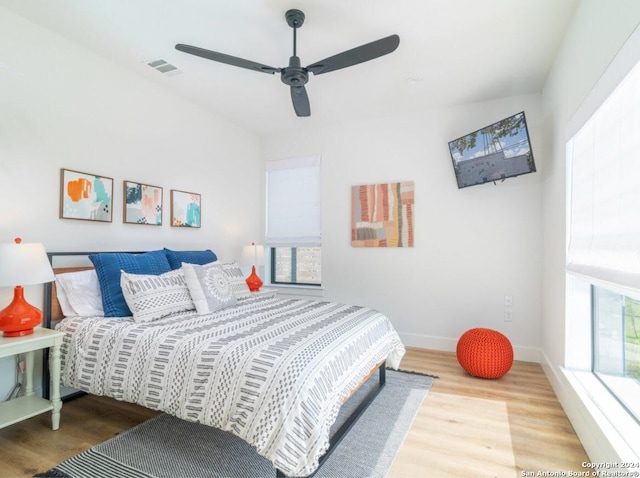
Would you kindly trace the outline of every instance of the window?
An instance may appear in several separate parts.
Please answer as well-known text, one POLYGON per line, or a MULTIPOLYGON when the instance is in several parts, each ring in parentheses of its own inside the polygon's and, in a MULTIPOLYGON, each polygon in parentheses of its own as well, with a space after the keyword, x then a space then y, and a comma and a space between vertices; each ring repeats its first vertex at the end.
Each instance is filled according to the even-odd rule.
POLYGON ((279 247, 271 249, 271 283, 278 284, 292 284, 321 285, 321 248, 317 247, 279 247))
POLYGON ((640 422, 640 402, 638 398, 640 394, 640 301, 601 287, 592 286, 593 340, 593 361, 592 370, 604 384, 636 419, 640 422))
POLYGON ((266 244, 270 249, 269 260, 271 283, 278 284, 321 285, 321 211, 320 156, 268 161, 266 167, 267 183, 266 244))
MULTIPOLYGON (((578 283, 583 285, 568 288, 568 302, 580 301, 576 308, 590 308, 590 370, 630 415, 624 421, 632 424, 640 421, 640 277, 640 222, 637 217, 640 206, 640 125, 640 35, 635 35, 621 51, 569 124, 569 130, 572 135, 567 143, 567 284, 578 283), (591 290, 583 296, 577 292, 584 285, 591 290)), ((568 356, 579 356, 578 347, 589 344, 572 340, 586 331, 567 334, 568 356)), ((570 329, 573 319, 570 313, 568 317, 570 329)))

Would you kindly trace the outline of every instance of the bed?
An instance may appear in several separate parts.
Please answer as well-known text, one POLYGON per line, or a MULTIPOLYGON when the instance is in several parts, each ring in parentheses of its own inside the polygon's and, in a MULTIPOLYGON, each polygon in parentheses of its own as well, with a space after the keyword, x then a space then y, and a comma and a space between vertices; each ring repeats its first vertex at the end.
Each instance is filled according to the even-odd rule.
MULTIPOLYGON (((278 476, 307 476, 314 472, 384 385, 384 374, 386 365, 397 369, 404 353, 404 346, 388 318, 380 312, 365 307, 321 301, 280 298, 266 294, 252 294, 243 288, 243 276, 236 263, 206 262, 200 257, 180 256, 167 271, 158 274, 120 273, 120 287, 133 316, 107 316, 108 307, 83 315, 68 314, 54 326, 66 334, 61 350, 62 385, 88 393, 112 397, 231 432, 254 446, 257 452, 272 462, 278 476), (341 407, 358 388, 378 371, 378 386, 357 408, 352 418, 331 438, 329 433, 341 407), (228 305, 216 308, 204 306, 193 273, 201 272, 199 286, 220 279, 231 293, 228 305), (156 304, 150 320, 148 312, 150 301, 156 304), (183 290, 188 278, 190 287, 186 298, 183 290), (169 284, 165 289, 159 277, 169 284)), ((105 292, 101 264, 93 259, 98 254, 91 254, 95 271, 79 268, 54 269, 59 280, 46 292, 45 319, 50 324, 61 315, 58 286, 65 283, 60 278, 82 272, 92 275, 92 291, 97 287, 92 274, 97 275, 101 292, 105 292)), ((49 257, 67 256, 73 253, 52 253, 49 257)), ((140 257, 145 254, 118 253, 140 257)), ((91 296, 84 289, 79 296, 91 296)), ((127 263, 122 271, 133 269, 127 263)))

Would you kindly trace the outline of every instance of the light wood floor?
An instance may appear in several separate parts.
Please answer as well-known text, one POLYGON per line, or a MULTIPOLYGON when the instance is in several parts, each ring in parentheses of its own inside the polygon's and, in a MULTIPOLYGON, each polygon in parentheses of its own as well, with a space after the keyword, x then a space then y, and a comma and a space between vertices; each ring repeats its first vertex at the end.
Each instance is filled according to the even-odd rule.
MULTIPOLYGON (((499 380, 486 380, 469 376, 459 367, 454 353, 408 348, 401 368, 439 376, 424 401, 389 474, 389 478, 440 477, 505 477, 536 476, 539 471, 582 471, 581 464, 588 459, 540 366, 532 363, 515 362, 510 372, 499 380)), ((157 414, 141 407, 102 397, 86 396, 63 404, 60 430, 51 431, 49 414, 44 414, 0 430, 0 477, 29 477, 36 473, 46 471, 62 461, 107 439, 157 414)))

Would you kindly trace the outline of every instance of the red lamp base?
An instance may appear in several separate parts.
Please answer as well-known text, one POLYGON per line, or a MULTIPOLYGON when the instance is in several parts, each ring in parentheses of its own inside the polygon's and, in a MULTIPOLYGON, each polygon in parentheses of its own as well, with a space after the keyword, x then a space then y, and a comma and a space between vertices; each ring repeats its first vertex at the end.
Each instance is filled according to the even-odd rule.
POLYGON ((16 286, 14 290, 14 297, 11 303, 4 309, 0 313, 0 329, 5 337, 18 337, 33 334, 33 328, 41 323, 42 319, 42 311, 26 302, 24 298, 24 290, 22 286, 16 286))
POLYGON ((246 282, 250 290, 250 291, 255 292, 259 290, 262 286, 263 285, 263 281, 259 278, 256 272, 255 266, 252 266, 252 271, 251 276, 247 277, 246 282))
POLYGON ((3 335, 5 337, 10 337, 8 338, 16 337, 20 337, 29 335, 33 334, 34 330, 33 328, 30 329, 21 331, 9 332, 4 332, 3 335))

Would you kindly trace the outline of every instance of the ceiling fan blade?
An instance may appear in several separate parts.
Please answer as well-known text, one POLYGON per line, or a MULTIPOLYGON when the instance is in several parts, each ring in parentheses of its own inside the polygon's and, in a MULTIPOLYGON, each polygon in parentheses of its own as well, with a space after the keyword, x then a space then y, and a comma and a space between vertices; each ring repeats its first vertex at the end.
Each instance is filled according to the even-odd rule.
POLYGON ((400 39, 398 35, 391 35, 391 36, 348 50, 320 61, 306 67, 306 69, 316 75, 333 71, 368 61, 393 52, 398 47, 400 39))
POLYGON ((291 86, 291 96, 293 104, 294 109, 298 117, 306 117, 310 116, 310 105, 308 97, 306 90, 304 86, 291 86))
POLYGON ((280 72, 280 68, 276 68, 251 61, 197 47, 183 44, 176 44, 175 48, 180 51, 207 59, 227 64, 234 66, 271 74, 278 72, 280 72))

